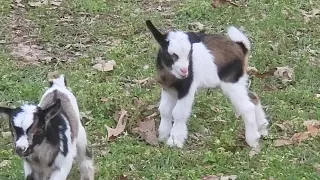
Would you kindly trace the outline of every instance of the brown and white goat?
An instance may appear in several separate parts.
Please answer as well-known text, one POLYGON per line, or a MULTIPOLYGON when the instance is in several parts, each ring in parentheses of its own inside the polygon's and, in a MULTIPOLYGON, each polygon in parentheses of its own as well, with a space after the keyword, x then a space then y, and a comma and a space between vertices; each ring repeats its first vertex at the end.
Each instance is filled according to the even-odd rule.
POLYGON ((247 144, 254 148, 258 148, 260 137, 268 134, 268 123, 258 97, 253 93, 249 92, 247 87, 248 77, 246 70, 250 48, 250 43, 247 37, 236 28, 232 26, 228 28, 227 33, 229 37, 215 34, 208 34, 201 32, 193 32, 173 31, 163 34, 156 29, 151 21, 147 20, 146 25, 160 46, 157 57, 156 64, 158 81, 162 86, 161 100, 159 108, 161 119, 159 130, 159 140, 166 141, 169 146, 183 147, 188 133, 186 122, 190 116, 196 92, 200 88, 220 88, 223 92, 230 100, 233 105, 237 115, 241 115, 245 124, 245 135, 247 144))

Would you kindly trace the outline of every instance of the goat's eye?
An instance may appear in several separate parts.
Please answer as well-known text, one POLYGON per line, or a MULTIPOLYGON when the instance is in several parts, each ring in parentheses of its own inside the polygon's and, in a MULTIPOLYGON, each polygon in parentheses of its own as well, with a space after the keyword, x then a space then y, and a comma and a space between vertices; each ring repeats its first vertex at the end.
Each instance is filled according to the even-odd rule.
POLYGON ((180 57, 176 54, 174 52, 171 56, 174 61, 177 61, 179 58, 180 57))
POLYGON ((35 135, 39 135, 43 133, 43 131, 44 130, 40 129, 36 131, 35 134, 35 135))

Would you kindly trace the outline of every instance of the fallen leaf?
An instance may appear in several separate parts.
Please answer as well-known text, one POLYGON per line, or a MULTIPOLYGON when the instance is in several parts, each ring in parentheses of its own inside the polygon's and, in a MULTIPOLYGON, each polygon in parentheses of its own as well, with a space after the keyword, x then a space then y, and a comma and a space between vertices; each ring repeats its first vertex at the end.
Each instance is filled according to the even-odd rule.
POLYGON ((132 132, 136 134, 139 134, 140 137, 148 143, 155 146, 158 145, 158 139, 156 135, 155 122, 154 118, 157 114, 155 113, 151 115, 147 117, 146 117, 144 121, 139 121, 138 123, 138 127, 137 127, 133 129, 132 128, 132 132))
POLYGON ((146 79, 137 80, 133 80, 133 82, 139 84, 143 85, 147 84, 147 82, 151 79, 149 78, 144 78, 146 79))
POLYGON ((108 98, 103 97, 99 100, 104 103, 108 101, 108 98))
POLYGON ((205 176, 200 179, 204 180, 236 180, 237 176, 236 175, 226 176, 208 175, 210 176, 205 176))
POLYGON ((254 67, 247 67, 247 71, 246 69, 248 75, 254 75, 258 73, 259 71, 254 67))
POLYGON ((93 119, 93 117, 91 115, 92 111, 87 111, 83 112, 80 112, 80 119, 94 120, 93 119))
POLYGON ((202 23, 198 22, 193 22, 188 24, 188 28, 194 31, 199 31, 203 30, 204 26, 202 23))
POLYGON ((0 164, 0 168, 2 168, 10 165, 10 161, 8 160, 3 160, 0 164))
POLYGON ((274 146, 278 147, 281 146, 289 145, 299 143, 308 139, 311 137, 314 137, 320 134, 320 121, 316 120, 307 120, 309 121, 304 121, 304 126, 306 126, 307 130, 307 131, 296 133, 290 138, 286 139, 279 139, 275 141, 274 146))
POLYGON ((106 61, 108 62, 102 61, 101 61, 93 66, 93 68, 99 71, 103 71, 103 72, 107 71, 105 72, 111 71, 113 70, 115 65, 116 65, 116 62, 113 60, 109 61, 106 61))
POLYGON ((275 73, 274 71, 274 76, 282 79, 285 81, 292 81, 293 73, 293 69, 288 67, 289 66, 284 66, 286 67, 277 67, 275 73))
POLYGON ((106 125, 105 124, 105 128, 106 128, 108 133, 107 138, 107 140, 110 140, 113 136, 114 138, 120 135, 124 130, 125 129, 127 120, 125 118, 126 114, 127 116, 127 111, 123 110, 120 111, 120 116, 118 121, 116 122, 118 122, 115 129, 111 128, 106 125))
POLYGON ((276 140, 274 143, 274 146, 277 147, 288 145, 294 144, 292 143, 294 142, 290 139, 286 140, 288 139, 278 139, 280 140, 276 140))

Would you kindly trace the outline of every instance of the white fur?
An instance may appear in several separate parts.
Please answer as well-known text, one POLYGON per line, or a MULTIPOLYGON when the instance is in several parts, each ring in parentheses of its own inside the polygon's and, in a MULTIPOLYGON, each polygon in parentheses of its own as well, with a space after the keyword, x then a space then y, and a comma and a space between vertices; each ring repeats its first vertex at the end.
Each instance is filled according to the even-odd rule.
MULTIPOLYGON (((48 94, 55 90, 57 90, 67 95, 71 103, 75 113, 76 113, 79 126, 78 136, 75 137, 75 141, 71 142, 71 136, 70 127, 68 121, 68 129, 66 135, 68 138, 68 146, 69 152, 66 157, 59 154, 55 161, 55 166, 60 167, 59 170, 55 171, 51 176, 50 180, 61 180, 66 179, 71 169, 74 157, 77 155, 77 157, 80 169, 81 179, 85 179, 94 180, 94 174, 93 159, 86 157, 87 139, 85 130, 80 120, 80 114, 76 98, 72 92, 65 86, 64 75, 61 74, 59 78, 52 80, 53 84, 43 95, 39 104, 41 104, 41 102, 45 97, 48 94)), ((59 147, 62 148, 64 147, 59 147)))
POLYGON ((190 49, 191 49, 191 45, 186 34, 180 31, 176 31, 174 32, 170 32, 167 37, 170 42, 168 48, 168 52, 171 56, 174 52, 177 56, 178 54, 179 59, 172 65, 172 68, 171 73, 177 77, 178 79, 182 79, 189 73, 183 74, 180 69, 188 69, 189 63, 188 57, 190 49))
MULTIPOLYGON (((267 135, 267 128, 268 122, 262 109, 260 103, 256 106, 251 102, 248 93, 247 84, 248 76, 244 75, 237 83, 225 83, 220 80, 217 73, 217 67, 214 61, 214 57, 203 43, 194 43, 192 56, 193 60, 193 73, 194 79, 187 95, 181 99, 177 99, 177 93, 171 89, 163 89, 162 91, 159 109, 161 118, 159 130, 159 139, 163 141, 167 139, 167 144, 170 146, 182 147, 187 137, 188 130, 186 124, 192 110, 192 106, 196 92, 200 88, 215 88, 220 87, 225 95, 229 98, 236 112, 243 117, 245 125, 246 135, 246 140, 249 145, 254 148, 259 146, 259 141, 260 135, 267 135), (171 123, 173 119, 173 127, 171 123)), ((168 49, 169 53, 175 53, 180 56, 186 58, 190 49, 190 43, 187 38, 187 35, 180 32, 176 33, 169 33, 168 39, 170 44, 168 49)), ((231 27, 227 30, 229 35, 232 40, 238 42, 238 41, 243 42, 248 49, 250 49, 250 43, 247 37, 234 27, 231 27)), ((180 63, 176 63, 179 69, 181 68, 180 63)), ((180 59, 177 61, 185 61, 185 59, 180 59)), ((178 78, 179 78, 174 72, 173 74, 178 78)))
POLYGON ((233 26, 231 26, 227 29, 227 33, 231 40, 235 42, 242 42, 249 51, 251 47, 250 42, 248 38, 243 33, 233 26))
POLYGON ((28 136, 27 135, 23 135, 18 139, 17 140, 15 143, 17 149, 18 147, 22 149, 26 150, 29 146, 28 136))
POLYGON ((25 133, 27 129, 32 125, 34 118, 34 112, 36 112, 37 107, 34 105, 24 105, 21 107, 22 111, 21 112, 17 114, 13 120, 14 126, 22 128, 25 133))

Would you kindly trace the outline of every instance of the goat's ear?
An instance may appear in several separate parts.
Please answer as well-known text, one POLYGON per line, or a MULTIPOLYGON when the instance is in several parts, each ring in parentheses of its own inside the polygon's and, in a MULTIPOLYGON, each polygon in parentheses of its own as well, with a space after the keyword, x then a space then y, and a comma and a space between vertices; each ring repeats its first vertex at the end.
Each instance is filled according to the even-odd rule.
POLYGON ((6 107, 0 107, 0 119, 4 118, 3 117, 4 114, 4 117, 10 118, 14 109, 13 109, 6 107))
POLYGON ((57 114, 61 112, 61 100, 59 99, 57 99, 52 106, 49 107, 43 110, 42 109, 43 113, 45 122, 46 121, 48 121, 54 118, 57 114))
POLYGON ((160 45, 163 45, 165 42, 165 37, 162 33, 157 30, 150 20, 146 20, 146 24, 148 28, 151 32, 154 37, 160 45))

